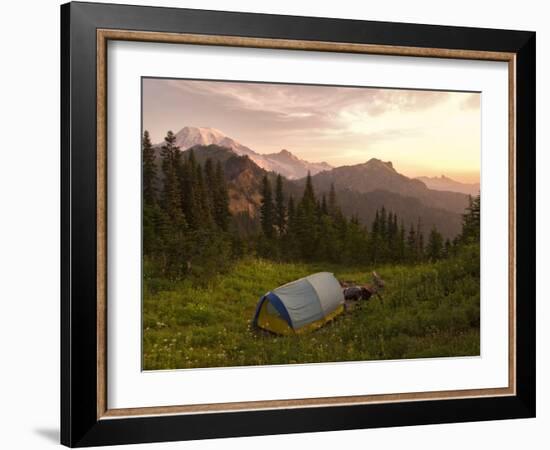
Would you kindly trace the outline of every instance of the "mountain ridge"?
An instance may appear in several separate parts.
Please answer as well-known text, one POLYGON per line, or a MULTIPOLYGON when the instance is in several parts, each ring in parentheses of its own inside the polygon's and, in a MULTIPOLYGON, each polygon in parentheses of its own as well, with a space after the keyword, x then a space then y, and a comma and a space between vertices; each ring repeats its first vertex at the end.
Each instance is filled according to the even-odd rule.
MULTIPOLYGON (((176 133, 175 145, 179 147, 181 151, 197 146, 202 146, 215 145, 228 148, 239 156, 246 155, 261 168, 268 171, 279 173, 289 179, 298 179, 306 176, 308 172, 315 174, 325 170, 329 170, 333 167, 325 162, 310 162, 299 158, 288 150, 284 149, 277 153, 265 154, 260 154, 230 137, 226 135, 221 131, 217 129, 209 127, 197 127, 185 126, 176 133)), ((162 146, 161 142, 155 145, 157 149, 162 146)))
MULTIPOLYGON (((417 222, 419 218, 426 225, 426 231, 435 225, 445 237, 453 238, 460 231, 461 216, 468 204, 468 196, 462 193, 433 190, 420 180, 408 177, 398 172, 391 161, 383 161, 377 158, 372 158, 366 162, 322 170, 312 175, 312 182, 319 199, 323 195, 328 195, 331 185, 334 184, 339 202, 346 216, 357 215, 363 224, 370 226, 374 217, 375 210, 383 206, 396 213, 408 226, 417 222)), ((203 165, 207 158, 222 162, 228 184, 228 192, 230 199, 230 211, 241 220, 258 222, 261 202, 261 185, 262 179, 266 174, 274 187, 276 174, 282 172, 273 169, 274 165, 258 164, 258 156, 268 157, 270 162, 276 161, 282 167, 286 161, 295 162, 303 161, 284 148, 277 153, 261 155, 214 129, 194 129, 187 127, 178 132, 175 144, 192 145, 181 152, 186 154, 193 148, 197 162, 203 165), (198 142, 222 142, 226 145, 214 144, 203 145, 198 142)), ((297 178, 287 177, 282 173, 286 196, 292 195, 297 200, 303 193, 307 172, 302 168, 303 177, 297 178)), ((160 145, 156 145, 157 162, 160 164, 160 145)), ((267 161, 261 158, 259 163, 267 161)))
POLYGON ((480 183, 462 183, 444 175, 437 177, 428 177, 426 176, 416 177, 416 179, 424 183, 429 189, 441 191, 448 191, 461 193, 474 196, 480 193, 480 183))
MULTIPOLYGON (((406 226, 416 225, 420 217, 425 233, 435 225, 444 237, 453 238, 460 232, 463 208, 459 211, 439 207, 426 199, 416 197, 405 191, 400 193, 392 192, 383 185, 368 191, 361 192, 344 187, 339 183, 335 183, 337 198, 343 213, 348 217, 357 216, 364 225, 370 226, 374 218, 376 209, 384 207, 389 211, 396 213, 406 226)), ((228 192, 230 199, 230 209, 234 216, 239 216, 239 221, 252 221, 258 225, 261 202, 261 188, 263 176, 267 175, 274 189, 276 175, 261 168, 247 155, 238 156, 229 149, 213 145, 197 146, 193 148, 197 162, 203 164, 209 158, 220 161, 223 165, 228 185, 228 192)), ((286 200, 291 194, 297 201, 303 194, 305 179, 293 180, 282 178, 286 200)), ((407 178, 396 171, 391 163, 375 159, 358 165, 359 167, 380 170, 387 174, 407 178)), ((330 184, 318 183, 318 175, 312 177, 317 199, 329 194, 330 184)), ((447 199, 449 195, 453 197, 455 193, 434 192, 436 196, 440 195, 447 199)), ((466 203, 467 196, 456 194, 466 203)), ((413 183, 422 184, 419 180, 413 183)), ((424 186, 425 191, 430 191, 424 186)))
MULTIPOLYGON (((462 213, 468 204, 468 198, 465 194, 453 192, 431 190, 420 180, 410 178, 396 171, 391 162, 385 162, 376 158, 372 158, 366 162, 354 165, 336 167, 329 171, 320 172, 312 177, 313 187, 319 191, 328 191, 333 183, 337 191, 346 190, 355 191, 359 193, 367 193, 379 190, 384 190, 407 197, 416 198, 427 206, 434 207, 456 213, 462 213)), ((306 181, 300 180, 301 184, 306 181)))

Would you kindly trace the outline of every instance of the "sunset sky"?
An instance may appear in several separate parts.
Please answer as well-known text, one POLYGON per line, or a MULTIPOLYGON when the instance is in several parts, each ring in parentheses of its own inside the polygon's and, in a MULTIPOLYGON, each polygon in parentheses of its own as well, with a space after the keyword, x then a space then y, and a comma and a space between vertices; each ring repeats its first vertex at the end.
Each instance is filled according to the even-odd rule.
POLYGON ((176 132, 185 126, 208 127, 214 128, 259 153, 273 153, 286 149, 303 159, 314 162, 325 161, 334 166, 363 163, 373 157, 392 162, 396 170, 410 177, 445 175, 463 182, 479 182, 481 135, 480 94, 468 93, 389 89, 277 84, 156 79, 144 78, 143 83, 143 127, 148 130, 154 143, 161 142, 168 129, 176 132))

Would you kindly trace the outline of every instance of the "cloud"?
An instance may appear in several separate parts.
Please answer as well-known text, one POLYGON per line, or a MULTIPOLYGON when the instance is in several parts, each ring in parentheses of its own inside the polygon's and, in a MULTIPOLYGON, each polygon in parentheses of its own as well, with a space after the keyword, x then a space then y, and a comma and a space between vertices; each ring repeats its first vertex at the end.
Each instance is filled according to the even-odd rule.
POLYGON ((400 160, 412 166, 420 161, 433 161, 444 148, 466 161, 460 164, 475 167, 479 152, 479 111, 479 94, 418 90, 262 83, 172 79, 144 79, 144 123, 160 139, 168 128, 178 129, 186 125, 214 127, 261 153, 272 153, 286 147, 301 158, 312 160, 326 160, 335 165, 363 160, 366 154, 392 160, 400 160))
POLYGON ((380 115, 391 110, 420 110, 429 108, 445 100, 449 94, 444 92, 367 88, 356 88, 325 86, 254 83, 189 80, 169 80, 172 86, 184 92, 202 96, 213 96, 217 98, 221 106, 237 111, 248 111, 272 114, 276 120, 317 118, 321 120, 345 110, 360 109, 372 116, 380 115))

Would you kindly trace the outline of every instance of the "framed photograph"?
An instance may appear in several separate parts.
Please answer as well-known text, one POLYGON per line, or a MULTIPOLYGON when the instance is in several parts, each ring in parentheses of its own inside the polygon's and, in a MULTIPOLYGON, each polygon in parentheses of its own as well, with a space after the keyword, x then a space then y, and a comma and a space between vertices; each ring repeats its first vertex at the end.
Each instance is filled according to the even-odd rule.
POLYGON ((70 2, 61 7, 62 214, 61 441, 70 447, 535 417, 535 32, 531 32, 70 2))

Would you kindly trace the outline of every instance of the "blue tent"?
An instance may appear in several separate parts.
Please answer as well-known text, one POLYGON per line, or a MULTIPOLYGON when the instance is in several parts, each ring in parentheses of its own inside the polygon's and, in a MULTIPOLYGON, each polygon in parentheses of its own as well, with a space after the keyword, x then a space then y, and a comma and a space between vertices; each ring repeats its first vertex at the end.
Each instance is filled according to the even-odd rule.
POLYGON ((332 273, 322 272, 302 278, 279 287, 261 297, 258 303, 252 324, 260 328, 280 334, 288 334, 305 332, 318 328, 339 314, 344 310, 344 298, 341 286, 332 273))

